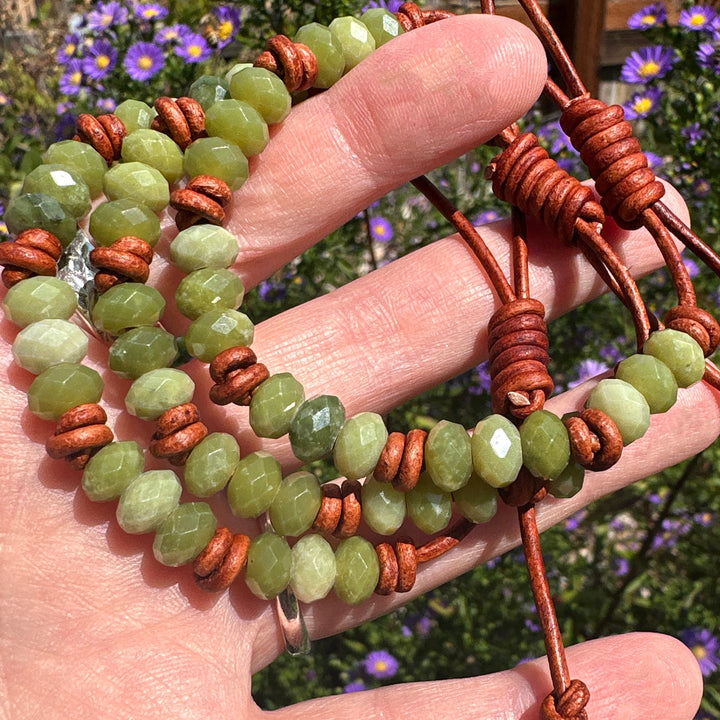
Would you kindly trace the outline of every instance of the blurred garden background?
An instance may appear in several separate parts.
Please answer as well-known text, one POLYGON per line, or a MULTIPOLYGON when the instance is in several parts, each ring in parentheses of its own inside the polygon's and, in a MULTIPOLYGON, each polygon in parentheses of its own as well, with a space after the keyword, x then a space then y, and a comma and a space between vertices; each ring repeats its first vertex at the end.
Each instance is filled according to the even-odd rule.
MULTIPOLYGON (((8 3, 0 13, 0 218, 20 189, 24 175, 38 165, 48 144, 72 137, 77 114, 110 112, 128 97, 151 103, 159 95, 181 96, 201 73, 223 77, 236 62, 252 60, 270 36, 279 32, 291 36, 307 22, 329 23, 335 16, 358 15, 368 6, 397 9, 399 2, 251 2, 218 4, 207 0, 169 0, 165 2, 30 2, 8 3)), ((699 718, 720 719, 719 635, 720 589, 720 443, 698 456, 610 496, 544 534, 543 547, 566 644, 629 630, 661 631, 680 638, 693 649, 705 677, 706 690, 699 718)), ((310 656, 282 657, 255 677, 254 693, 261 706, 270 709, 318 695, 356 691, 391 683, 467 676, 501 670, 544 653, 521 550, 516 550, 418 599, 393 614, 336 637, 316 642, 310 656)), ((720 251, 720 147, 716 125, 720 107, 720 16, 714 4, 656 2, 640 7, 625 19, 638 43, 617 66, 603 68, 603 78, 622 100, 657 174, 675 183, 689 204, 697 232, 720 251)), ((410 186, 395 190, 249 293, 243 308, 256 322, 339 286, 449 232, 440 215, 410 186)), ((599 373, 633 352, 633 323, 614 298, 607 296, 550 325, 551 372, 559 392, 599 373)), ((387 423, 393 431, 430 426, 442 417, 472 427, 489 412, 489 377, 484 364, 397 409, 387 423)), ((494 198, 482 173, 494 150, 480 147, 430 176, 478 226, 507 217, 509 210, 494 198)), ((536 134, 565 169, 581 178, 588 177, 549 104, 541 102, 521 123, 536 134)), ((641 281, 641 289, 651 310, 660 316, 675 300, 666 272, 659 271, 641 281)), ((718 279, 688 254, 685 261, 697 287, 699 304, 718 314, 718 279)), ((467 11, 472 3, 451 3, 454 12, 467 11)), ((313 469, 323 476, 329 470, 319 464, 313 469)), ((8 227, 0 220, 0 233, 8 235, 8 227)))

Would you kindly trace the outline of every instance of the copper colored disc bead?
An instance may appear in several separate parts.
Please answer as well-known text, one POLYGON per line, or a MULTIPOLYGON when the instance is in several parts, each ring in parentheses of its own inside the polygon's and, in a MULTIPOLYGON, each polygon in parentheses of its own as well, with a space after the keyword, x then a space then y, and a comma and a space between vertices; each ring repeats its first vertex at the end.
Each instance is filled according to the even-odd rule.
POLYGON ((234 534, 226 528, 219 528, 207 546, 194 561, 193 566, 196 583, 204 590, 210 592, 219 592, 229 587, 245 566, 251 541, 248 535, 240 533, 234 534))
POLYGON ((216 384, 210 389, 210 397, 213 402, 219 405, 226 405, 232 403, 239 405, 249 405, 253 394, 257 387, 269 377, 269 372, 266 366, 258 362, 255 354, 249 347, 237 346, 219 353, 210 364, 209 370, 211 377, 216 384))
POLYGON ((208 434, 208 429, 200 420, 199 411, 193 403, 186 403, 170 409, 163 413, 157 421, 156 431, 153 435, 150 445, 150 451, 155 457, 168 459, 171 464, 178 465, 183 465, 193 448, 203 440, 208 434))
POLYGON ((318 63, 316 57, 309 47, 301 43, 296 43, 283 35, 276 35, 267 41, 265 51, 259 55, 254 64, 278 75, 290 93, 308 90, 314 85, 318 74, 318 63))
POLYGON ((106 114, 95 117, 87 113, 79 114, 76 124, 76 139, 91 145, 106 161, 109 166, 115 160, 120 160, 123 139, 127 135, 127 131, 121 120, 113 114, 106 114))
POLYGON ((154 104, 159 115, 153 120, 151 128, 166 133, 175 141, 183 152, 193 140, 206 135, 205 128, 205 115, 201 105, 194 98, 182 97, 175 100, 169 97, 164 96, 157 99, 154 104))
POLYGON ((387 595, 393 592, 407 592, 414 586, 417 572, 417 551, 414 544, 409 540, 398 540, 394 547, 389 543, 381 543, 376 546, 376 552, 378 556, 380 567, 380 574, 375 593, 382 595, 387 595))
POLYGON ((106 413, 100 405, 93 403, 79 405, 64 413, 58 421, 53 435, 47 440, 46 449, 49 456, 54 459, 65 459, 73 469, 82 470, 93 454, 113 440, 113 433, 106 424, 107 420, 106 413))
POLYGON ((396 432, 389 435, 374 472, 374 478, 381 482, 392 482, 396 489, 405 492, 412 490, 418 482, 423 467, 424 457, 424 445, 428 434, 422 429, 412 429, 406 436, 396 432))
POLYGON ((341 539, 348 538, 357 534, 362 517, 361 496, 361 484, 356 480, 344 480, 342 484, 328 483, 321 486, 322 498, 320 507, 313 523, 313 530, 328 535, 333 535, 341 539))
POLYGON ((102 294, 115 285, 124 282, 130 282, 145 283, 149 277, 150 265, 154 255, 152 248, 146 241, 134 236, 124 236, 115 241, 108 247, 96 247, 90 253, 90 260, 98 271, 95 276, 95 288, 102 294))
POLYGON ((2 275, 2 281, 6 287, 10 287, 29 277, 40 275, 45 276, 54 276, 57 271, 57 262, 62 253, 62 245, 55 235, 45 230, 38 228, 31 228, 20 233, 14 242, 0 242, 0 265, 5 266, 2 275))

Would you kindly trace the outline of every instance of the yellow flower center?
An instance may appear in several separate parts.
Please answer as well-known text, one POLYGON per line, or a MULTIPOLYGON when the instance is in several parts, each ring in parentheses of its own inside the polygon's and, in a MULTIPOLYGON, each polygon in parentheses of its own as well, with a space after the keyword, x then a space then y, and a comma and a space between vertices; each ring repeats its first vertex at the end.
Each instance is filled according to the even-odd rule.
POLYGON ((387 670, 388 666, 387 662, 383 660, 379 660, 374 663, 374 668, 376 672, 383 672, 387 670))
POLYGON ((71 84, 78 85, 80 85, 82 77, 82 72, 80 71, 76 71, 70 76, 70 80, 71 84))
POLYGON ((0 221, 0 234, 4 234, 8 235, 9 234, 9 230, 5 222, 4 221, 0 221))
POLYGON ((155 17, 159 14, 159 11, 155 8, 146 8, 143 12, 143 16, 148 19, 151 19, 155 17))
POLYGON ((652 25, 656 24, 657 20, 657 16, 650 14, 642 16, 641 21, 643 24, 648 25, 652 25))
POLYGON ((106 55, 102 55, 97 57, 96 64, 99 69, 104 69, 108 67, 110 63, 110 58, 106 55))
POLYGON ((112 14, 108 14, 106 13, 101 16, 103 24, 108 25, 112 24, 111 23, 113 18, 112 14))
POLYGON ((694 26, 702 26, 706 21, 706 17, 701 13, 694 13, 690 19, 690 24, 694 26))
POLYGON ((652 60, 648 60, 640 65, 638 72, 640 76, 645 77, 651 77, 657 75, 661 68, 661 67, 656 61, 652 60))
POLYGON ((695 645, 692 649, 693 653, 698 660, 704 659, 707 655, 707 651, 705 647, 701 645, 695 645))
POLYGON ((75 43, 68 43, 65 48, 65 53, 68 55, 73 55, 75 52, 77 47, 75 43))
POLYGON ((641 114, 647 113, 651 109, 653 104, 651 100, 647 96, 639 99, 633 104, 633 108, 636 113, 641 114))
POLYGON ((195 58, 199 57, 202 53, 202 47, 199 45, 189 45, 188 48, 188 53, 191 57, 195 58))
POLYGON ((152 58, 146 55, 140 57, 138 61, 138 67, 143 70, 147 70, 151 68, 153 63, 152 58))
POLYGON ((221 39, 225 40, 232 35, 234 28, 232 21, 225 21, 219 25, 218 29, 218 33, 221 39))

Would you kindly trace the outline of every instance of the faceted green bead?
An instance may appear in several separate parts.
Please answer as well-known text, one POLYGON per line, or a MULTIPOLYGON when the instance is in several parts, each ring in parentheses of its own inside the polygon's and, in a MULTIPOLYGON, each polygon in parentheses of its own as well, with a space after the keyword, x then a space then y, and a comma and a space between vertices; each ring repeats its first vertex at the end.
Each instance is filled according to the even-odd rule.
POLYGON ((135 379, 152 370, 171 366, 178 354, 177 344, 174 336, 162 328, 153 326, 145 326, 132 329, 124 333, 114 341, 109 350, 109 368, 120 376, 135 379))
POLYGON ((150 166, 140 162, 129 162, 115 165, 107 171, 104 177, 103 185, 104 193, 109 200, 127 199, 137 203, 142 203, 154 212, 159 213, 166 208, 169 202, 169 186, 167 181, 159 171, 150 166))
POLYGON ((516 426, 503 416, 495 414, 479 422, 475 428, 471 443, 474 470, 484 481, 493 487, 498 488, 509 486, 516 479, 523 462, 522 448, 520 434, 516 426))
POLYGON ((298 30, 294 38, 295 42, 302 43, 308 46, 316 56, 318 64, 318 76, 314 87, 326 89, 333 85, 342 76, 345 65, 345 60, 340 42, 329 28, 321 24, 315 22, 303 26, 298 30))
POLYGON ((271 438, 278 438, 289 432, 291 422, 299 407, 305 399, 303 385, 289 373, 278 373, 265 380, 254 392, 250 403, 249 422, 254 432, 258 437, 271 438))
POLYGON ((321 395, 305 401, 298 409, 290 425, 289 436, 293 451, 296 457, 304 462, 308 462, 323 458, 331 452, 337 436, 345 421, 345 409, 337 396, 321 395))
POLYGON ((253 539, 249 547, 246 571, 246 583, 253 594, 262 599, 272 599, 281 593, 289 585, 292 560, 290 547, 284 537, 279 536, 271 532, 266 532, 253 539))
POLYGON ((426 440, 424 451, 426 467, 435 485, 440 489, 446 492, 452 492, 464 486, 469 480, 473 467, 470 436, 462 425, 442 420, 431 429, 426 440))
POLYGON ((159 218, 150 208, 143 204, 127 199, 121 199, 115 201, 102 203, 95 208, 90 217, 89 230, 96 245, 108 247, 119 238, 129 235, 139 237, 154 247, 160 237, 161 229, 159 218))
POLYGON ((104 384, 99 374, 94 370, 83 365, 72 363, 60 363, 49 368, 36 377, 28 391, 28 399, 29 409, 36 415, 44 419, 57 421, 63 413, 79 405, 89 403, 97 403, 102 395, 104 384))
POLYGON ((318 480, 312 473, 304 471, 298 471, 284 478, 276 495, 269 509, 269 517, 275 531, 280 535, 297 537, 310 528, 320 508, 322 498, 322 494, 318 480))
POLYGON ((45 319, 33 323, 24 328, 16 337, 12 347, 13 356, 18 365, 34 374, 39 374, 53 365, 60 363, 80 363, 87 354, 88 346, 88 337, 78 326, 63 319, 45 319))
POLYGON ((376 45, 374 37, 362 22, 351 16, 336 17, 330 24, 329 28, 340 42, 345 62, 344 72, 346 73, 357 65, 375 49, 376 45))
POLYGON ((238 73, 248 68, 254 67, 253 63, 241 62, 233 65, 226 73, 224 77, 225 81, 229 84, 231 83, 233 77, 238 73))
POLYGON ((120 496, 116 512, 117 520, 122 529, 131 534, 139 534, 149 532, 157 528, 178 505, 182 490, 179 479, 172 470, 151 470, 142 473, 129 483, 120 496))
POLYGON ((120 103, 115 109, 114 114, 122 121, 129 135, 139 129, 146 129, 150 128, 153 120, 157 115, 157 111, 152 107, 141 101, 129 99, 120 103))
POLYGON ((238 242, 234 235, 222 227, 209 224, 202 224, 192 226, 180 232, 170 244, 170 258, 172 263, 187 273, 207 267, 214 268, 229 268, 234 262, 238 253, 238 242))
POLYGON ((283 81, 276 75, 265 68, 255 67, 249 67, 233 74, 230 83, 230 94, 234 99, 246 102, 256 109, 268 124, 273 124, 281 122, 289 115, 291 107, 291 97, 283 81))
POLYGON ((461 514, 470 521, 476 523, 484 523, 493 518, 497 511, 497 489, 489 484, 476 473, 472 473, 469 482, 459 490, 453 493, 453 498, 461 514))
POLYGON ((247 158, 259 154, 266 146, 269 140, 269 133, 267 125, 258 111, 248 103, 233 98, 216 102, 206 113, 206 129, 209 135, 223 138, 237 145, 247 158))
POLYGON ((9 289, 2 303, 2 307, 6 317, 12 322, 21 327, 25 327, 34 322, 46 319, 59 319, 68 320, 74 313, 77 307, 77 295, 69 284, 55 277, 35 276, 24 280, 9 289))
POLYGON ((557 479, 551 480, 548 485, 548 492, 553 496, 557 498, 570 498, 577 494, 582 488, 584 479, 585 470, 582 466, 575 462, 571 461, 557 479))
POLYGON ((144 464, 144 455, 142 449, 136 441, 121 441, 108 444, 91 457, 83 472, 82 479, 83 489, 90 500, 99 502, 117 499, 129 484, 143 472, 144 464))
POLYGON ((647 401, 650 408, 650 414, 666 412, 676 403, 678 386, 672 371, 660 360, 652 355, 646 354, 635 354, 619 363, 615 374, 618 379, 627 382, 640 391, 647 401))
POLYGON ((184 158, 184 172, 190 177, 206 174, 214 176, 226 182, 233 191, 239 189, 249 176, 248 160, 236 144, 218 137, 209 137, 196 140, 186 148, 184 158))
POLYGON ((336 562, 336 575, 334 591, 341 600, 350 605, 357 605, 370 598, 376 587, 379 579, 380 567, 378 557, 374 547, 369 541, 359 536, 353 536, 340 542, 335 552, 336 562))
POLYGON ((644 397, 638 390, 628 383, 616 378, 607 378, 600 381, 590 392, 585 404, 586 407, 601 410, 615 422, 622 437, 625 446, 640 438, 646 433, 650 424, 650 408, 644 397))
POLYGON ((702 379, 705 368, 704 356, 701 348, 693 338, 684 332, 671 329, 665 329, 652 333, 643 348, 643 353, 654 356, 666 364, 675 377, 678 387, 685 388, 702 379))
POLYGON ((416 486, 406 494, 406 499, 408 515, 419 529, 429 534, 439 532, 447 526, 451 518, 452 512, 452 494, 440 490, 433 482, 428 472, 423 470, 416 486))
POLYGON ((171 408, 191 401, 194 393, 194 382, 186 373, 180 370, 171 368, 164 368, 149 371, 134 381, 126 395, 125 402, 127 409, 131 414, 146 420, 154 420, 171 408))
POLYGON ((183 164, 184 156, 178 145, 167 134, 151 129, 139 129, 132 132, 124 138, 122 146, 122 159, 124 163, 135 162, 143 163, 158 170, 170 184, 174 184, 183 177, 183 164))
POLYGON ((251 345, 254 333, 254 326, 246 315, 235 310, 212 310, 203 314, 190 325, 185 336, 185 343, 188 351, 192 356, 209 363, 220 353, 232 347, 251 345))
POLYGON ((66 167, 76 176, 82 179, 88 187, 91 198, 97 198, 102 192, 104 174, 108 168, 107 163, 99 153, 89 144, 72 140, 63 140, 50 145, 43 155, 43 163, 60 165, 66 167))
POLYGON ((372 476, 367 478, 362 487, 362 506, 363 518, 371 530, 381 535, 391 535, 399 529, 404 521, 406 513, 405 493, 395 489, 391 483, 379 482, 372 476))
POLYGON ((381 416, 375 413, 365 412, 347 420, 338 434, 333 450, 334 464, 339 473, 350 479, 358 479, 369 475, 374 469, 387 441, 388 432, 381 416))
POLYGON ((228 83, 225 79, 218 76, 210 75, 202 75, 191 84, 188 93, 188 95, 197 101, 206 112, 214 103, 227 98, 229 93, 228 83))
POLYGON ((224 268, 202 268, 192 272, 185 276, 178 286, 175 297, 178 310, 184 315, 192 320, 196 319, 205 312, 217 309, 236 309, 241 305, 244 295, 244 285, 236 274, 224 268))
POLYGON ((40 228, 49 231, 58 237, 63 247, 67 247, 74 238, 77 232, 77 223, 74 217, 52 196, 44 193, 24 193, 18 195, 10 201, 4 214, 3 218, 11 234, 16 235, 27 229, 40 228))
POLYGON ((256 451, 241 459, 229 483, 227 491, 228 501, 233 514, 240 517, 257 517, 266 511, 271 505, 282 483, 282 470, 280 464, 270 453, 263 451, 256 451))
POLYGON ((234 437, 227 433, 216 432, 208 435, 192 450, 186 462, 184 479, 187 490, 198 497, 209 497, 225 488, 238 465, 240 458, 240 452, 238 444, 234 437))
POLYGON ((70 215, 76 219, 83 217, 89 212, 92 204, 89 187, 82 178, 68 167, 56 163, 40 165, 26 175, 22 189, 23 193, 36 193, 49 195, 55 198, 67 211, 70 215))
POLYGON ((361 15, 360 20, 368 29, 375 41, 377 48, 404 32, 402 26, 395 15, 384 8, 370 8, 361 15))
POLYGON ((182 503, 167 516, 157 529, 153 544, 153 553, 157 561, 167 566, 176 567, 192 562, 205 548, 215 534, 217 526, 217 520, 210 506, 204 502, 182 503))
POLYGON ((336 575, 336 563, 334 551, 328 542, 321 536, 317 534, 309 534, 299 539, 292 548, 291 555, 290 587, 297 598, 302 602, 309 603, 324 598, 332 590, 336 575))
POLYGON ((557 415, 545 410, 538 410, 533 413, 525 420, 520 428, 520 434, 522 446, 523 463, 534 476, 552 479, 557 478, 567 465, 570 458, 570 448, 568 432, 562 421, 557 415))
POLYGON ((112 287, 100 296, 92 311, 93 322, 97 328, 115 336, 130 328, 141 326, 151 326, 158 322, 165 309, 165 300, 158 290, 150 286, 140 283, 122 283, 112 287))

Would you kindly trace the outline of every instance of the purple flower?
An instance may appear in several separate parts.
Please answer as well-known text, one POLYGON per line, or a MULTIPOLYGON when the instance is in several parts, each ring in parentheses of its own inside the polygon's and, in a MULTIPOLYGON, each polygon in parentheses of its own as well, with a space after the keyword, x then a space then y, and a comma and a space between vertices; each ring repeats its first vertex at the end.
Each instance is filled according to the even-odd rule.
POLYGON ((474 375, 476 375, 477 379, 468 389, 471 394, 477 395, 490 392, 492 381, 489 370, 489 361, 484 361, 475 367, 474 375))
POLYGON ((271 279, 268 279, 261 282, 258 288, 258 296, 264 301, 276 301, 285 298, 287 293, 285 285, 279 282, 275 282, 271 279))
POLYGON ((615 573, 618 577, 622 577, 628 574, 630 567, 628 560, 624 558, 617 558, 615 561, 615 573))
POLYGON ((666 21, 667 16, 666 9, 664 2, 656 2, 643 8, 631 16, 628 21, 628 25, 631 29, 640 30, 645 30, 666 21))
POLYGON ((55 124, 55 141, 57 142, 70 139, 76 134, 76 128, 77 116, 73 113, 68 112, 59 116, 55 124))
POLYGON ((104 30, 118 24, 122 24, 126 22, 128 17, 128 12, 127 8, 123 7, 120 2, 114 1, 107 3, 98 3, 96 10, 92 11, 88 14, 88 28, 92 30, 104 30))
POLYGON ((483 212, 478 215, 472 223, 476 226, 480 226, 488 224, 496 221, 502 219, 502 217, 497 210, 492 209, 483 212))
POLYGON ((365 685, 363 679, 359 679, 349 683, 344 687, 343 692, 348 693, 357 692, 365 690, 365 685))
POLYGON ((393 239, 394 233, 391 223, 385 218, 381 216, 377 216, 369 219, 369 231, 372 239, 378 242, 387 242, 393 239))
POLYGON ((576 530, 587 515, 587 511, 583 509, 576 513, 571 516, 565 520, 565 528, 570 531, 576 530))
POLYGON ((681 134, 687 141, 687 146, 691 147, 697 144, 700 140, 704 138, 706 134, 704 129, 702 129, 699 122, 695 122, 681 129, 681 134))
POLYGON ((240 11, 228 6, 220 6, 215 8, 214 12, 217 18, 218 24, 216 29, 217 37, 215 45, 219 48, 223 48, 232 41, 240 26, 241 21, 240 16, 240 11))
POLYGON ((56 105, 56 114, 61 115, 69 111, 74 107, 74 103, 69 100, 67 101, 61 102, 56 105))
POLYGON ((696 197, 701 198, 707 197, 710 193, 712 189, 710 183, 706 179, 702 178, 696 178, 693 182, 692 188, 694 193, 696 197))
POLYGON ((59 88, 62 93, 66 95, 74 95, 78 94, 82 86, 83 77, 82 66, 82 62, 78 59, 74 59, 67 63, 66 71, 61 77, 59 83, 59 88))
POLYGON ((101 110, 108 113, 113 113, 117 105, 116 101, 112 98, 99 98, 96 103, 96 107, 101 110))
POLYGON ((711 7, 703 5, 694 5, 689 8, 682 10, 680 14, 679 24, 689 30, 703 30, 708 28, 716 18, 717 14, 711 7))
POLYGON ((211 48, 201 34, 191 33, 181 38, 181 44, 175 48, 175 54, 191 63, 197 63, 205 60, 211 55, 211 48))
POLYGON ((681 639, 692 651, 698 661, 701 671, 704 676, 709 676, 716 670, 720 661, 717 655, 718 647, 718 640, 706 629, 692 628, 682 632, 681 639))
POLYGON ((5 236, 9 236, 10 234, 7 225, 4 220, 0 220, 0 237, 5 236))
POLYGON ((689 276, 692 278, 696 277, 700 273, 700 269, 697 263, 691 258, 687 258, 683 257, 683 262, 687 271, 689 276))
POLYGON ((699 65, 702 67, 712 70, 717 73, 720 73, 720 48, 717 47, 716 44, 707 42, 699 44, 695 54, 696 59, 699 65))
POLYGON ((56 58, 58 63, 65 64, 76 56, 81 42, 81 37, 77 34, 68 34, 64 36, 63 43, 59 49, 56 58))
POLYGON ((161 45, 168 43, 181 41, 183 37, 192 34, 192 31, 190 27, 184 24, 176 24, 159 29, 154 38, 154 42, 161 45))
POLYGON ((164 57, 161 49, 155 44, 141 41, 134 44, 129 48, 123 64, 128 74, 132 79, 140 81, 146 81, 155 75, 164 65, 164 57))
POLYGON ((659 173, 664 165, 664 159, 660 156, 654 153, 650 152, 645 152, 645 156, 648 161, 649 166, 654 172, 659 173))
POLYGON ((108 75, 115 67, 117 60, 117 50, 106 40, 98 40, 89 48, 87 54, 83 60, 82 65, 83 72, 91 79, 96 81, 101 79, 108 75))
POLYGON ((715 514, 708 511, 706 511, 699 513, 694 514, 694 520, 699 524, 705 527, 711 526, 715 521, 715 514))
POLYGON ((587 359, 580 362, 578 366, 578 379, 568 383, 568 388, 573 388, 590 379, 606 371, 608 367, 604 362, 593 359, 587 359))
POLYGON ((142 20, 149 21, 153 21, 165 18, 168 14, 168 9, 156 3, 142 3, 135 6, 134 11, 135 17, 142 20))
POLYGON ((372 8, 382 8, 387 10, 392 13, 396 13, 398 11, 404 0, 388 0, 390 1, 383 0, 375 1, 373 0, 361 8, 361 14, 372 8))
POLYGON ((656 87, 648 87, 643 91, 634 93, 628 102, 623 105, 625 112, 625 117, 630 120, 634 119, 647 117, 648 114, 656 109, 658 103, 663 94, 661 89, 656 87))
POLYGON ((638 51, 633 52, 626 60, 621 72, 621 79, 628 83, 645 83, 651 80, 664 77, 678 59, 673 48, 659 45, 641 47, 638 51))
POLYGON ((366 673, 377 678, 388 678, 393 676, 397 673, 399 665, 397 659, 388 652, 384 650, 370 652, 363 661, 363 665, 366 673))

